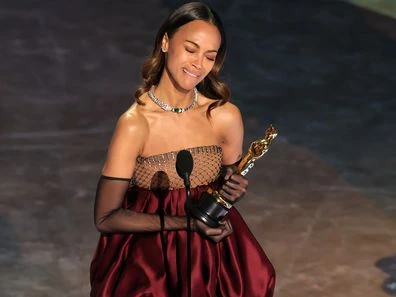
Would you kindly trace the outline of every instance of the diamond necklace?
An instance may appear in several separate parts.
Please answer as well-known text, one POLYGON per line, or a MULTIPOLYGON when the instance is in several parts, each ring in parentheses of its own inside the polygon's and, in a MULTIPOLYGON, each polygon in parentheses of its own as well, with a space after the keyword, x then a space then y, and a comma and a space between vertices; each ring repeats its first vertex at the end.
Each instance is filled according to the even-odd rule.
POLYGON ((150 97, 152 101, 164 110, 166 111, 170 111, 176 113, 182 113, 191 109, 197 104, 198 100, 198 92, 196 88, 193 89, 194 95, 192 103, 187 107, 186 108, 178 107, 172 107, 155 96, 153 92, 154 90, 154 86, 152 86, 148 92, 148 96, 150 97))

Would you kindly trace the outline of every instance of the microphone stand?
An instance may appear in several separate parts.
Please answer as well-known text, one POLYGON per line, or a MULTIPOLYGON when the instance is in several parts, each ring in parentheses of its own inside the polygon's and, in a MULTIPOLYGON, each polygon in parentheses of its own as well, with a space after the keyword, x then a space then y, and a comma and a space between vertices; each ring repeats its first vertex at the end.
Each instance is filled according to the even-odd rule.
POLYGON ((184 178, 184 182, 186 191, 186 208, 187 230, 187 281, 188 297, 191 297, 191 278, 192 274, 191 263, 191 259, 192 255, 191 250, 191 215, 189 210, 191 201, 190 200, 190 183, 188 174, 185 174, 184 178))

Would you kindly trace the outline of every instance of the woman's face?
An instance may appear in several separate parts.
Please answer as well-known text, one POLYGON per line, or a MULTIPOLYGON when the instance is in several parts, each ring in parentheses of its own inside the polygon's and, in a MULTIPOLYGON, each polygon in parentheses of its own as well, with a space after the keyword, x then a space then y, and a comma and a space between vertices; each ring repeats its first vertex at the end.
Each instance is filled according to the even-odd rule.
POLYGON ((218 50, 221 44, 221 35, 217 28, 213 25, 207 22, 199 20, 195 20, 181 26, 170 39, 166 34, 162 41, 162 48, 167 54, 165 69, 171 80, 180 88, 184 90, 192 90, 198 83, 202 81, 211 70, 213 68, 218 50))

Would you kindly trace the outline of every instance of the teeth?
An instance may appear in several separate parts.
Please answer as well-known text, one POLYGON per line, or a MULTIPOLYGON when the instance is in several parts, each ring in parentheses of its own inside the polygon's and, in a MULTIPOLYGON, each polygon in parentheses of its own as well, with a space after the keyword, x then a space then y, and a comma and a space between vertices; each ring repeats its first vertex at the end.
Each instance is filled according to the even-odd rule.
POLYGON ((195 77, 196 79, 198 76, 192 73, 185 69, 184 68, 184 72, 190 75, 191 76, 195 77))

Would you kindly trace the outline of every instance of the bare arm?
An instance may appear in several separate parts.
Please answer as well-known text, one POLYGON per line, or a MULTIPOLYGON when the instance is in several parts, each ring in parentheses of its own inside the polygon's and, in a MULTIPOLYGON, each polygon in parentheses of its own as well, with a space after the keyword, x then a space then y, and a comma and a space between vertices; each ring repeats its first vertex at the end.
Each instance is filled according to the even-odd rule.
MULTIPOLYGON (((145 120, 132 108, 131 112, 125 114, 119 119, 111 141, 105 163, 98 183, 95 201, 94 218, 96 228, 101 232, 148 232, 159 231, 161 228, 160 216, 156 215, 139 213, 123 208, 122 203, 129 185, 135 166, 136 159, 143 147, 148 130, 145 120)), ((165 217, 164 222, 164 230, 173 230, 186 229, 186 221, 185 217, 165 217)))
POLYGON ((241 159, 242 155, 242 151, 244 131, 242 117, 238 108, 234 104, 227 103, 221 108, 224 110, 219 110, 216 121, 216 125, 222 145, 223 155, 223 163, 226 168, 225 181, 220 190, 219 193, 230 202, 235 202, 245 194, 248 184, 247 179, 240 175, 234 173, 234 169, 232 165, 241 159))
POLYGON ((228 103, 218 108, 213 110, 214 125, 215 125, 217 134, 222 147, 223 153, 223 165, 229 165, 233 164, 239 160, 242 156, 242 147, 243 143, 244 131, 243 123, 241 114, 238 108, 234 104, 228 103))

